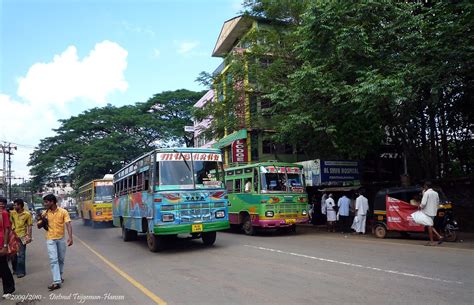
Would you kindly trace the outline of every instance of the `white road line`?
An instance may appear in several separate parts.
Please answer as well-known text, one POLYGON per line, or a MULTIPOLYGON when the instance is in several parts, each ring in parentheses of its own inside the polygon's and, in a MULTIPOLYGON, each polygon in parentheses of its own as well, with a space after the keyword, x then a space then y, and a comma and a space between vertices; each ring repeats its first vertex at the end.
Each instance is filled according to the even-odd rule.
POLYGON ((283 251, 275 249, 267 248, 256 246, 248 245, 244 245, 244 246, 256 249, 261 250, 283 254, 295 256, 300 257, 332 263, 348 266, 365 269, 382 272, 416 278, 447 283, 453 283, 462 285, 465 283, 459 281, 445 280, 440 278, 436 278, 415 274, 414 274, 392 270, 384 269, 356 264, 330 259, 323 258, 306 255, 297 253, 283 251))

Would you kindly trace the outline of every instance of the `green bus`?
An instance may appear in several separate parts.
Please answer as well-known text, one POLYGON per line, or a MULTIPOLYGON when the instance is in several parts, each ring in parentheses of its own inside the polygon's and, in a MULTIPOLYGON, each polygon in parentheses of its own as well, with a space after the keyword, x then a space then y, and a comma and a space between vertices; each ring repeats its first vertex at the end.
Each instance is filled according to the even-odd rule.
POLYGON ((304 184, 302 165, 273 161, 264 162, 232 167, 225 169, 225 180, 229 203, 229 224, 242 226, 246 235, 254 235, 257 228, 268 229, 287 228, 291 230, 296 229, 296 224, 308 222, 308 213, 307 209, 308 199, 304 184))

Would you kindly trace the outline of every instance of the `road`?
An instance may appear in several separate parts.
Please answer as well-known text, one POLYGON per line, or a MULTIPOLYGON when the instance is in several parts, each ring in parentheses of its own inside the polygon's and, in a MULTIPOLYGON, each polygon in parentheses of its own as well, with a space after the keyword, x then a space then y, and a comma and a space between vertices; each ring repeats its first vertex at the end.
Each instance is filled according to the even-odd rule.
POLYGON ((468 244, 454 246, 447 243, 437 247, 424 247, 426 241, 394 239, 380 240, 369 237, 326 233, 309 226, 299 227, 297 234, 263 234, 252 237, 233 232, 218 233, 216 244, 212 247, 204 247, 200 240, 175 240, 163 253, 153 253, 148 250, 144 236, 140 236, 137 241, 122 242, 119 228, 104 228, 94 229, 82 226, 81 222, 76 220, 73 224, 75 244, 68 249, 66 260, 65 282, 62 289, 49 293, 46 288, 51 279, 43 234, 35 229, 35 242, 28 248, 27 277, 17 280, 17 299, 29 293, 36 301, 23 302, 30 304, 76 304, 82 302, 86 304, 307 304, 472 304, 474 299, 474 248, 468 244))

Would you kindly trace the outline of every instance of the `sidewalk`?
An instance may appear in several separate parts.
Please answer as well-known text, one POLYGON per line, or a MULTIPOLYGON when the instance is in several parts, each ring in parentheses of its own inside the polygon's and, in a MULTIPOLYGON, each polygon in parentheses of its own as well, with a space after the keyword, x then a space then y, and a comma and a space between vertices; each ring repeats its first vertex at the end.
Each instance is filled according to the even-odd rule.
POLYGON ((26 257, 26 276, 19 279, 14 275, 16 289, 12 300, 0 299, 0 304, 52 304, 56 305, 67 304, 126 304, 143 302, 130 294, 130 285, 110 269, 87 249, 86 249, 76 237, 72 246, 67 248, 65 261, 64 282, 59 290, 49 291, 47 287, 52 281, 52 276, 46 246, 44 231, 33 228, 33 242, 27 246, 26 257))
MULTIPOLYGON (((325 237, 338 238, 362 239, 374 242, 384 242, 414 245, 424 245, 429 239, 427 233, 412 233, 407 237, 403 237, 397 232, 388 232, 387 237, 383 239, 379 239, 373 235, 371 229, 367 227, 367 232, 365 235, 355 234, 343 234, 339 232, 333 233, 327 232, 326 225, 299 224, 297 227, 297 232, 303 232, 306 234, 312 234, 325 237)), ((445 242, 438 247, 474 250, 474 233, 464 232, 458 232, 458 240, 455 242, 445 242)))

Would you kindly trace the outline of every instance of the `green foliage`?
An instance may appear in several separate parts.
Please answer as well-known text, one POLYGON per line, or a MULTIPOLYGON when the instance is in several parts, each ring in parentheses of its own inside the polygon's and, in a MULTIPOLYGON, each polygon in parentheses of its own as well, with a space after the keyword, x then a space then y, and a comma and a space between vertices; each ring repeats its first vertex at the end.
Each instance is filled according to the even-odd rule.
POLYGON ((116 172, 126 163, 158 146, 190 144, 191 138, 184 133, 184 125, 192 125, 191 114, 191 107, 203 94, 186 90, 178 90, 173 92, 169 91, 157 94, 144 103, 120 107, 108 105, 104 107, 91 109, 65 120, 60 120, 61 126, 55 130, 56 135, 42 140, 31 156, 29 164, 33 178, 33 185, 38 189, 51 178, 64 174, 71 174, 77 187, 93 179, 101 178, 106 174, 116 172))
MULTIPOLYGON (((283 143, 292 143, 304 150, 309 158, 348 158, 363 159, 389 151, 408 156, 410 174, 419 178, 429 178, 470 174, 474 163, 472 94, 473 90, 473 3, 468 1, 301 1, 248 0, 243 3, 247 10, 244 14, 258 18, 261 25, 241 39, 251 46, 243 52, 232 54, 226 59, 231 65, 226 73, 232 75, 237 84, 245 78, 240 74, 248 73, 255 81, 248 94, 272 100, 272 129, 276 129, 275 139, 283 143)), ((227 106, 217 104, 203 112, 202 117, 226 118, 234 115, 238 120, 222 120, 211 127, 215 135, 222 134, 222 128, 239 128, 239 91, 223 101, 227 106)), ((266 128, 261 112, 252 113, 252 128, 266 128)), ((214 83, 219 84, 221 80, 216 78, 214 83)))

